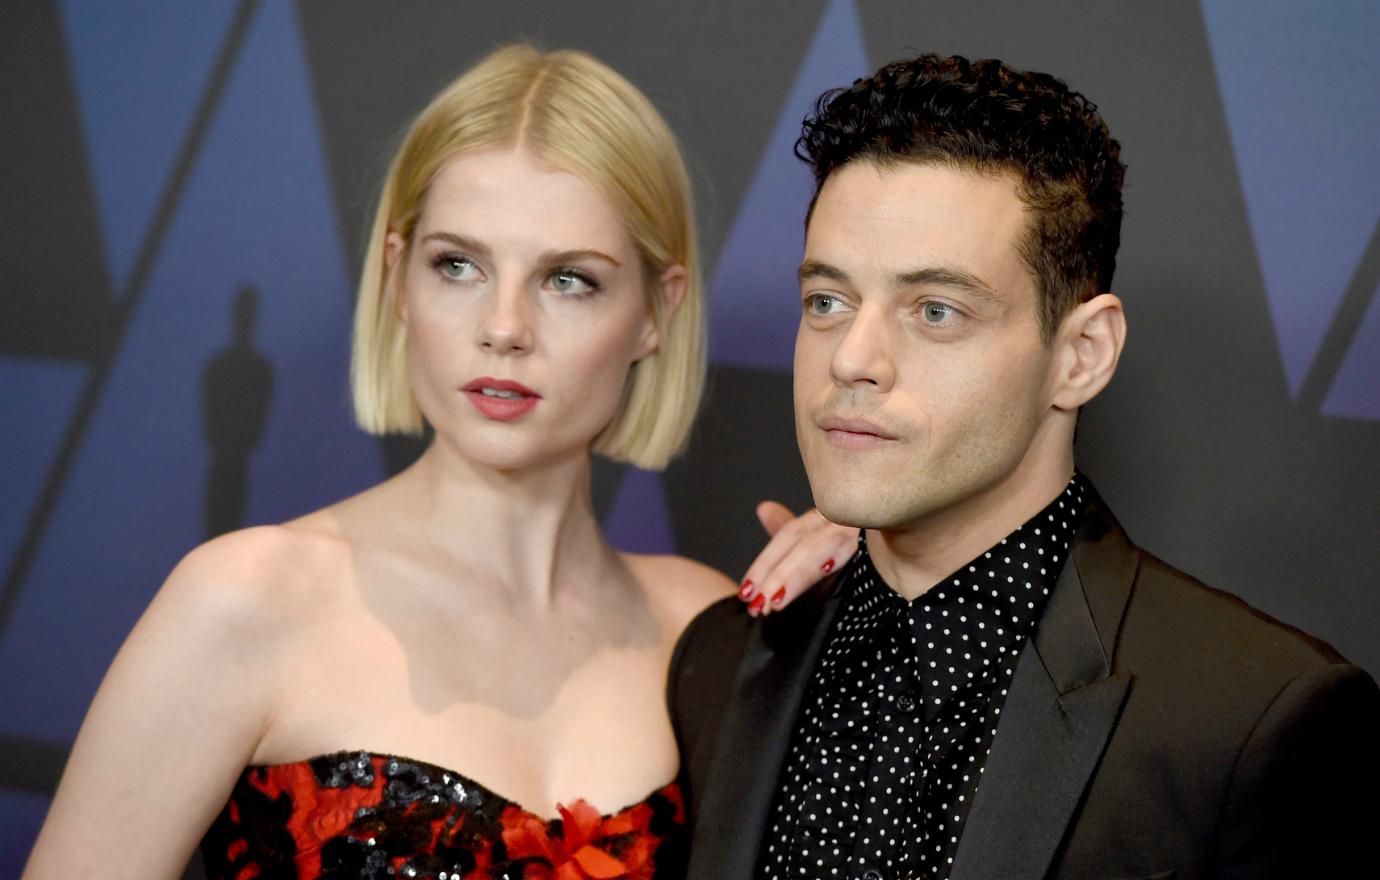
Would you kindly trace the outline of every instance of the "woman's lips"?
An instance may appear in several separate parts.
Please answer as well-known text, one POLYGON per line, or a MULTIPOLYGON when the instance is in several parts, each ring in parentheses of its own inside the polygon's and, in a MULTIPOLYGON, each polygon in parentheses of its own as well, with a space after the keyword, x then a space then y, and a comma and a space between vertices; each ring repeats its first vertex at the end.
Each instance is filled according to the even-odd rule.
POLYGON ((542 398, 534 392, 517 382, 486 377, 481 377, 460 388, 464 395, 479 412, 488 419, 498 421, 510 421, 520 418, 535 408, 542 398))

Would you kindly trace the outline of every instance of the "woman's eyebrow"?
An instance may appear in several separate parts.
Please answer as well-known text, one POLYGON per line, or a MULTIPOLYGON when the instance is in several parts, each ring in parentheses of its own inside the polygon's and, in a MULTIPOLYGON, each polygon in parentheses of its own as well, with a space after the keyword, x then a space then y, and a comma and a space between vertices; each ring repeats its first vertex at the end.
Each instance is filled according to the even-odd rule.
POLYGON ((540 262, 551 263, 573 262, 583 259, 595 259, 604 261, 616 267, 621 267, 621 262, 605 252, 593 249, 576 249, 572 250, 554 251, 543 253, 540 262))
MULTIPOLYGON (((597 259, 608 263, 616 267, 621 267, 621 262, 605 252, 595 249, 568 249, 544 252, 539 258, 539 262, 546 264, 577 261, 581 259, 597 259)), ((479 240, 466 236, 448 232, 438 231, 424 236, 422 241, 442 241, 486 259, 492 258, 493 254, 490 247, 479 240)))
POLYGON ((469 237, 447 232, 439 231, 425 235, 422 241, 443 241, 454 245, 464 250, 475 254, 481 257, 488 258, 492 256, 492 251, 487 245, 480 241, 469 237))

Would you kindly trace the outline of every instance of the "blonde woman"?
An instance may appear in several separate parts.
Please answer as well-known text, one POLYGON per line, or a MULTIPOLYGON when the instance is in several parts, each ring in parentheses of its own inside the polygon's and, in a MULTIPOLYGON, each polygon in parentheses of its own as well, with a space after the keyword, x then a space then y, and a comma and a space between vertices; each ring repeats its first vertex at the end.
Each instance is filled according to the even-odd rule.
MULTIPOLYGON (((590 498, 590 453, 661 469, 684 443, 700 395, 704 358, 702 285, 687 176, 671 132, 642 93, 587 55, 514 46, 496 51, 445 89, 414 122, 388 173, 368 247, 357 307, 352 375, 358 422, 371 433, 434 431, 434 440, 413 467, 373 489, 288 523, 229 534, 195 550, 176 568, 121 650, 89 711, 26 877, 176 877, 200 840, 211 877, 669 877, 684 867, 684 813, 677 787, 678 757, 663 698, 668 657, 687 622, 709 603, 738 589, 721 574, 683 558, 619 554, 602 537, 590 498)), ((790 526, 753 569, 790 589, 742 589, 755 614, 769 612, 818 575, 818 559, 843 553, 855 534, 811 516, 790 526)))

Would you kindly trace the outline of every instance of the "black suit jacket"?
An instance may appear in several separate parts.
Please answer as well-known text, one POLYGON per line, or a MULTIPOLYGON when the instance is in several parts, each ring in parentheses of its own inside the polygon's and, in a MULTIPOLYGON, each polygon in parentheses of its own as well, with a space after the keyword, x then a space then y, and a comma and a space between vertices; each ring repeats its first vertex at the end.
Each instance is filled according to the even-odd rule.
MULTIPOLYGON (((1380 693, 1373 680, 1326 645, 1180 573, 1133 545, 1099 499, 1094 498, 1036 631, 1022 651, 984 774, 961 836, 951 880, 1033 880, 1037 878, 1380 877, 1371 834, 1380 835, 1380 693)), ((755 872, 780 774, 798 719, 802 698, 840 598, 823 588, 760 622, 749 618, 735 598, 712 605, 686 630, 672 660, 667 696, 682 755, 682 783, 693 829, 691 880, 748 880, 755 872)))

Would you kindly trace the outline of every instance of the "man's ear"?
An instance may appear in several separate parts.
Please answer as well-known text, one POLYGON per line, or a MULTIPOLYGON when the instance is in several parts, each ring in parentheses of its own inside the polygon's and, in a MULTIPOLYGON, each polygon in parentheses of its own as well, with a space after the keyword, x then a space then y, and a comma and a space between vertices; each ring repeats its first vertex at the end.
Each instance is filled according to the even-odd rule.
POLYGON ((1081 304, 1067 315, 1061 324, 1054 341, 1056 366, 1051 397, 1051 404, 1061 410, 1072 411, 1084 405, 1104 389, 1113 376, 1125 343, 1127 327, 1121 301, 1113 293, 1103 293, 1081 304))
POLYGON ((659 323, 663 326, 669 326, 671 319, 683 301, 687 290, 688 278, 688 271, 681 264, 674 264, 661 273, 656 282, 656 288, 652 293, 658 300, 648 309, 642 336, 639 343, 637 361, 656 351, 660 343, 659 323))
POLYGON ((406 242, 400 234, 390 231, 385 238, 383 255, 384 259, 384 295, 389 301, 389 307, 393 308, 398 319, 406 326, 408 320, 407 305, 401 282, 402 262, 406 249, 406 242))

